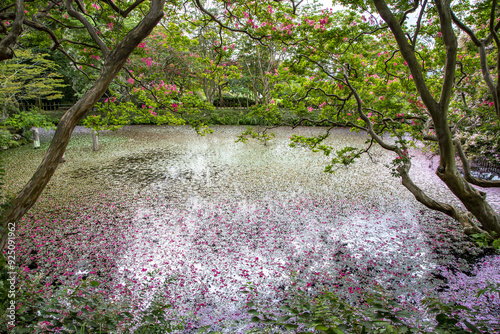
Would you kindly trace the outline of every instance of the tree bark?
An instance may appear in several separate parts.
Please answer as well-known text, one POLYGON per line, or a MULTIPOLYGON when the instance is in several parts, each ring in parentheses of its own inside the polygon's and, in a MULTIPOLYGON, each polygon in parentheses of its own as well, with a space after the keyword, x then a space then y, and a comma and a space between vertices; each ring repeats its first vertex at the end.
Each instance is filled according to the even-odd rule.
POLYGON ((402 179, 402 185, 410 191, 419 202, 432 210, 438 211, 446 214, 459 222, 462 226, 465 234, 469 235, 477 233, 484 233, 485 231, 476 226, 473 222, 470 214, 456 209, 456 208, 448 204, 439 202, 431 198, 413 182, 408 173, 411 165, 409 161, 404 167, 399 167, 398 171, 402 179))
POLYGON ((16 12, 15 14, 15 18, 10 31, 9 34, 0 41, 0 61, 10 59, 14 57, 14 53, 11 47, 15 43, 22 32, 22 27, 24 16, 24 0, 16 0, 15 3, 16 12))
POLYGON ((36 149, 40 147, 39 130, 37 127, 35 127, 32 129, 33 135, 33 143, 34 149, 36 149))
POLYGON ((100 74, 90 89, 64 114, 59 123, 48 150, 38 168, 30 180, 16 196, 0 220, 0 230, 1 234, 0 247, 0 253, 4 249, 7 239, 8 231, 7 227, 9 223, 15 223, 34 205, 57 168, 76 125, 101 97, 124 65, 129 56, 141 41, 150 34, 152 30, 164 15, 163 8, 164 0, 152 0, 149 11, 137 26, 133 28, 106 58, 100 74))
POLYGON ((446 58, 442 83, 441 95, 438 101, 433 97, 422 74, 422 70, 415 53, 398 21, 384 0, 373 0, 377 10, 390 29, 411 72, 418 92, 431 116, 435 129, 439 148, 440 164, 436 173, 446 185, 468 210, 482 225, 485 230, 489 232, 495 231, 500 237, 500 215, 494 211, 486 200, 485 194, 475 189, 462 177, 458 171, 455 158, 456 156, 455 147, 447 118, 449 104, 453 91, 458 43, 452 27, 452 17, 450 5, 450 1, 435 0, 434 3, 440 19, 441 30, 446 51, 446 58))

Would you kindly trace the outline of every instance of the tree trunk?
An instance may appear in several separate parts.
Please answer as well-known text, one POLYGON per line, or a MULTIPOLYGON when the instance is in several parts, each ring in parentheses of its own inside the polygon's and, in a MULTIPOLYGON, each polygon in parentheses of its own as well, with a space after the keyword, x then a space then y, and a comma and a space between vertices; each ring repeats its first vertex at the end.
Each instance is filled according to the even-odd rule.
POLYGON ((92 137, 93 147, 93 151, 97 151, 99 150, 98 137, 98 132, 94 130, 92 130, 92 137))
POLYGON ((219 103, 219 107, 224 107, 224 104, 222 96, 222 90, 221 86, 218 86, 218 95, 219 103))
POLYGON ((33 135, 33 143, 34 149, 36 149, 40 147, 39 130, 37 127, 33 127, 32 129, 33 135))
POLYGON ((443 40, 446 51, 446 60, 443 72, 442 85, 439 100, 435 99, 424 78, 421 66, 418 60, 414 49, 409 44, 407 36, 401 27, 398 21, 384 0, 373 0, 378 12, 391 30, 398 44, 401 54, 407 63, 412 75, 418 92, 430 114, 434 125, 439 148, 440 164, 436 173, 446 185, 476 219, 481 223, 483 228, 489 232, 496 232, 500 237, 500 215, 494 211, 485 199, 485 193, 477 190, 473 187, 459 174, 456 164, 456 155, 452 135, 447 118, 448 110, 455 82, 456 61, 458 44, 452 25, 452 16, 449 2, 435 0, 434 3, 440 19, 440 23, 443 40))
POLYGON ((455 165, 453 166, 449 166, 445 169, 441 165, 436 173, 447 186, 464 205, 467 209, 481 224, 484 229, 489 232, 495 231, 496 237, 500 236, 500 216, 490 205, 486 200, 486 193, 479 191, 469 184, 459 173, 455 165))
POLYGON ((164 0, 152 0, 149 12, 137 26, 133 28, 106 58, 100 74, 90 89, 63 116, 58 124, 57 128, 48 150, 38 168, 30 180, 16 196, 0 220, 0 230, 1 234, 0 247, 0 253, 4 249, 8 234, 7 224, 15 224, 35 203, 51 178, 60 162, 74 129, 77 124, 101 97, 119 72, 132 52, 143 39, 149 35, 152 30, 163 16, 163 10, 164 0))

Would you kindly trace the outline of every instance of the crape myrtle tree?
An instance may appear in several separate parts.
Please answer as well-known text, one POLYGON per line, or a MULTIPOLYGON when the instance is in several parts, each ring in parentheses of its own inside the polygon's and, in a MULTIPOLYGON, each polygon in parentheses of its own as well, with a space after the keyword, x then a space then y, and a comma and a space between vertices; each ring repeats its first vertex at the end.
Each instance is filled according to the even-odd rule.
POLYGON ((273 82, 270 75, 276 73, 280 60, 281 53, 277 46, 271 43, 267 43, 267 45, 263 46, 249 38, 245 38, 246 42, 241 47, 241 54, 239 58, 239 61, 244 69, 244 75, 251 80, 249 80, 251 90, 253 93, 255 104, 259 104, 261 97, 264 104, 269 104, 271 97, 271 93, 273 82))
MULTIPOLYGON (((275 84, 274 95, 284 101, 286 107, 295 111, 298 125, 305 121, 332 127, 348 126, 357 131, 365 131, 371 136, 365 148, 348 147, 336 152, 323 142, 327 135, 312 138, 292 136, 292 145, 304 145, 332 157, 331 163, 325 170, 333 172, 335 164, 349 165, 376 144, 394 153, 394 159, 390 165, 393 175, 401 178, 403 184, 424 206, 444 213, 459 221, 467 234, 488 232, 493 237, 500 237, 500 215, 489 205, 485 193, 476 187, 499 187, 500 182, 477 179, 471 175, 468 153, 486 152, 492 160, 498 157, 498 125, 500 117, 500 82, 498 71, 500 61, 499 8, 497 1, 462 1, 455 3, 445 0, 387 1, 383 0, 361 1, 333 1, 346 9, 340 13, 329 10, 300 12, 300 0, 284 2, 264 1, 257 2, 218 2, 224 10, 215 11, 198 3, 205 15, 226 29, 244 34, 263 44, 270 40, 281 43, 289 52, 289 56, 274 76, 275 84), (425 192, 410 178, 411 160, 407 150, 418 143, 424 143, 435 150, 440 158, 436 173, 466 209, 442 201, 425 192), (471 145, 470 134, 475 134, 477 138, 471 145), (464 176, 458 170, 463 166, 464 176)), ((272 100, 269 106, 261 109, 266 117, 280 120, 280 110, 272 100)))
POLYGON ((193 50, 197 44, 196 40, 189 37, 187 33, 189 26, 184 22, 177 23, 171 22, 167 22, 157 26, 153 33, 145 40, 142 55, 134 55, 131 59, 132 64, 127 67, 136 74, 141 79, 155 80, 158 81, 162 80, 168 84, 172 84, 177 86, 181 95, 197 89, 199 78, 199 74, 201 66, 200 57, 193 50))
POLYGON ((199 82, 207 102, 212 103, 217 99, 220 106, 222 106, 222 99, 223 91, 228 89, 231 80, 239 79, 241 76, 241 69, 234 58, 235 48, 235 42, 231 34, 221 28, 215 29, 210 20, 201 20, 198 14, 190 19, 195 27, 195 37, 197 44, 194 48, 195 53, 202 65, 200 69, 199 78, 199 82))
POLYGON ((84 0, 46 1, 34 1, 14 0, 0 8, 0 32, 2 36, 0 43, 0 61, 15 57, 16 48, 36 37, 38 42, 41 35, 52 49, 62 52, 75 67, 86 75, 91 83, 83 95, 62 117, 49 147, 40 165, 30 180, 11 202, 1 218, 0 230, 2 237, 0 244, 0 250, 4 248, 7 238, 9 224, 13 224, 32 207, 55 171, 69 141, 74 128, 92 106, 100 99, 126 62, 130 55, 144 38, 148 36, 164 15, 165 11, 176 11, 178 4, 174 2, 168 2, 166 8, 164 0, 143 0, 115 2, 106 0, 93 2, 84 0))

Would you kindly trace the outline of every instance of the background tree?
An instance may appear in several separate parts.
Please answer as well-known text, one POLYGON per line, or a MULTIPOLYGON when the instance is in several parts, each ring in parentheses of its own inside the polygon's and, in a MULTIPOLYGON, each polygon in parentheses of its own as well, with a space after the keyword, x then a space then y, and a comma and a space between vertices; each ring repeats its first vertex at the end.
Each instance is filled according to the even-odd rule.
POLYGON ((199 57, 194 51, 198 43, 195 39, 188 37, 189 32, 189 28, 184 22, 169 22, 156 27, 154 32, 144 41, 142 52, 135 55, 131 58, 131 64, 126 67, 134 73, 137 73, 137 78, 158 82, 162 81, 167 84, 171 84, 176 85, 181 95, 188 92, 198 89, 199 79, 202 64, 199 57))
POLYGON ((0 63, 0 102, 2 106, 2 118, 5 119, 11 114, 19 111, 21 103, 28 100, 34 100, 40 107, 41 99, 48 100, 60 99, 62 96, 61 89, 65 87, 62 76, 55 72, 57 66, 54 62, 47 58, 49 54, 38 53, 34 54, 31 50, 18 50, 16 58, 0 63))
POLYGON ((260 45, 246 39, 247 43, 241 46, 241 54, 238 60, 244 70, 244 74, 248 79, 249 88, 253 94, 255 104, 258 104, 262 98, 262 103, 269 104, 271 100, 271 93, 273 85, 272 75, 276 74, 277 69, 280 62, 280 56, 276 46, 270 43, 265 46, 260 45))
POLYGON ((240 78, 241 74, 240 69, 237 63, 231 56, 234 52, 235 44, 225 40, 220 34, 219 36, 213 31, 206 31, 202 30, 197 38, 198 44, 194 51, 201 57, 202 66, 200 76, 201 87, 207 101, 211 103, 218 99, 218 104, 222 107, 222 92, 228 89, 231 80, 240 78))

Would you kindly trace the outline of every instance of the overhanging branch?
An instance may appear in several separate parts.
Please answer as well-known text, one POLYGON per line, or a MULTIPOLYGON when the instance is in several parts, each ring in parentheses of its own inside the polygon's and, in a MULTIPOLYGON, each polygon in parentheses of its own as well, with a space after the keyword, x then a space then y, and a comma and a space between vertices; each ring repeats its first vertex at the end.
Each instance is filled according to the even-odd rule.
POLYGON ((464 233, 469 235, 477 233, 487 233, 472 222, 471 214, 458 210, 454 207, 448 204, 437 201, 428 196, 424 191, 415 184, 408 174, 412 164, 408 161, 402 166, 398 167, 397 171, 401 175, 402 181, 402 185, 410 191, 414 195, 415 199, 430 209, 441 212, 451 217, 459 222, 464 229, 464 233))
POLYGON ((462 163, 464 173, 464 177, 466 181, 474 185, 486 188, 500 187, 500 181, 484 180, 476 178, 471 175, 471 171, 469 162, 462 148, 462 144, 456 138, 453 142, 455 146, 458 155, 462 163))
POLYGON ((15 15, 15 19, 13 23, 10 31, 7 36, 0 41, 0 61, 7 60, 5 59, 10 59, 14 56, 14 52, 12 51, 11 47, 17 40, 22 31, 22 27, 24 15, 24 0, 16 0, 15 3, 16 10, 15 15))

